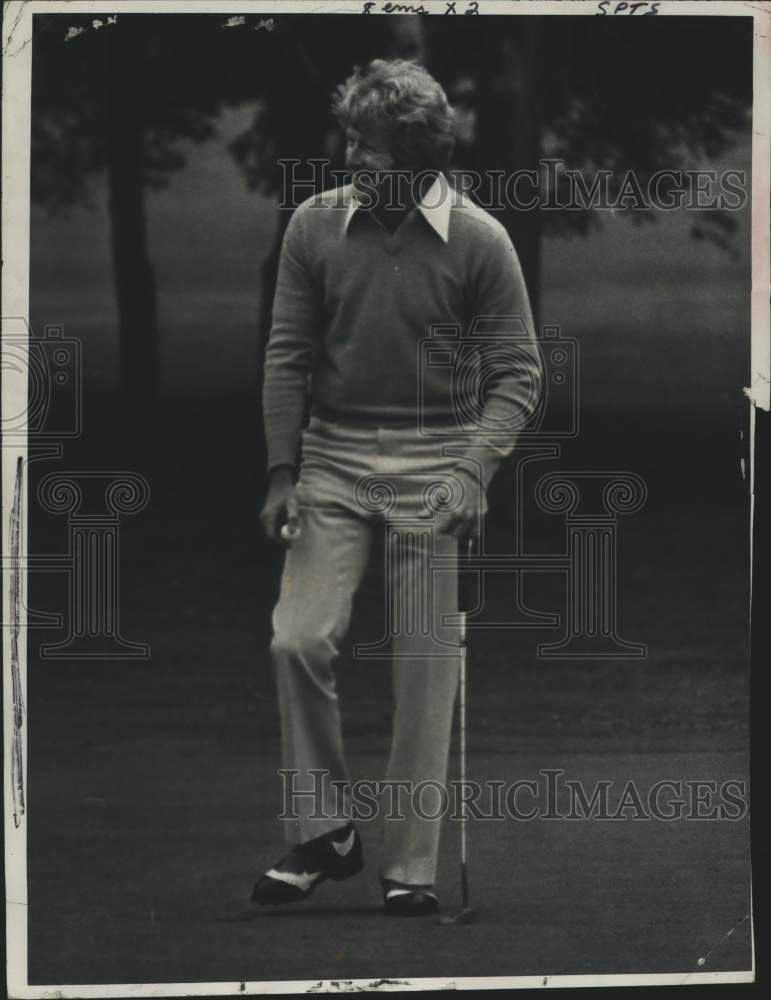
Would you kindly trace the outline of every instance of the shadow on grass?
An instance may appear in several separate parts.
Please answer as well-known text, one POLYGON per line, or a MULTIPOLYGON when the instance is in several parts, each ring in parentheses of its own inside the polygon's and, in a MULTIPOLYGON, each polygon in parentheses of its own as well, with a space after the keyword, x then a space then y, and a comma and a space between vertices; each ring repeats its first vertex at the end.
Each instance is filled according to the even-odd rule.
POLYGON ((382 908, 378 906, 347 907, 343 906, 325 906, 312 908, 296 909, 286 909, 274 907, 267 907, 256 910, 246 910, 230 916, 217 917, 213 919, 213 923, 245 923, 257 921, 264 918, 287 917, 291 918, 324 917, 346 915, 352 916, 373 915, 383 916, 382 908))

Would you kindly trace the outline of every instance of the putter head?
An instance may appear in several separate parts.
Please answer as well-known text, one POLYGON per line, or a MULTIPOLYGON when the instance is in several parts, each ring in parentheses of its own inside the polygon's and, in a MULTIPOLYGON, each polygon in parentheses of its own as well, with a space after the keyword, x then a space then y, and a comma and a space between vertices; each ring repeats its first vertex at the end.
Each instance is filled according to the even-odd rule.
POLYGON ((454 915, 442 915, 437 922, 442 925, 447 925, 468 924, 472 922, 476 919, 477 915, 476 911, 468 907, 466 907, 454 915))

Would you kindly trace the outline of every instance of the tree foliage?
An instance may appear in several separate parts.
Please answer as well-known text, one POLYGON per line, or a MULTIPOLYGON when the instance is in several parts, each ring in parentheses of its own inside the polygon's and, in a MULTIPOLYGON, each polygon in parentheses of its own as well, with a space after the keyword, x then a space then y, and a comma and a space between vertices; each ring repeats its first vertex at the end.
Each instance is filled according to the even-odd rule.
MULTIPOLYGON (((459 162, 481 168, 509 167, 517 157, 517 133, 524 123, 513 119, 516 95, 526 84, 532 97, 529 113, 537 122, 540 148, 528 152, 560 160, 588 177, 603 169, 611 172, 610 190, 615 194, 628 170, 645 187, 657 171, 682 169, 703 161, 713 162, 727 151, 747 127, 752 98, 752 20, 745 17, 657 17, 626 18, 564 16, 547 18, 520 17, 475 18, 458 33, 449 19, 427 20, 431 66, 478 124, 459 146, 459 162), (516 66, 526 36, 532 65, 531 79, 523 80, 516 66), (501 131, 510 126, 511 142, 501 142, 501 131)), ((545 233, 586 232, 600 220, 596 212, 571 210, 542 212, 542 225, 545 233)), ((732 230, 734 221, 726 212, 716 212, 702 218, 703 232, 725 245, 724 234, 732 230)), ((655 211, 633 212, 634 222, 652 221, 655 211)))
MULTIPOLYGON (((184 146, 212 138, 222 108, 251 102, 256 109, 251 125, 230 146, 250 188, 274 195, 283 179, 279 160, 329 157, 333 168, 343 167, 341 138, 329 111, 332 89, 356 67, 375 57, 417 57, 440 79, 459 111, 460 129, 453 167, 505 172, 534 168, 546 156, 586 175, 609 170, 614 191, 630 169, 644 186, 657 171, 716 161, 747 128, 752 96, 752 21, 748 17, 384 16, 285 14, 245 16, 120 14, 113 18, 63 14, 34 16, 31 191, 33 199, 55 211, 89 199, 89 178, 104 171, 108 178, 115 282, 126 380, 137 383, 143 370, 157 369, 157 314, 152 266, 147 246, 143 193, 147 187, 163 185, 185 165, 184 146)), ((517 210, 504 206, 499 217, 513 234, 536 303, 542 236, 548 234, 586 233, 600 218, 592 209, 517 210)), ((730 249, 735 219, 726 211, 698 212, 694 233, 730 249)), ((282 226, 264 272, 266 292, 260 325, 265 338, 282 226)), ((635 222, 654 218, 655 212, 633 212, 635 222)))

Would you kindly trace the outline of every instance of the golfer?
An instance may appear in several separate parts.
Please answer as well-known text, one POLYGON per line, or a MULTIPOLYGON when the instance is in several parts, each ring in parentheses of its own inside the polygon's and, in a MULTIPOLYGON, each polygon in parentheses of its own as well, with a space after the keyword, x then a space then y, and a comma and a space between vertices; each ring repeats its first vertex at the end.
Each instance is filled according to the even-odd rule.
POLYGON ((273 624, 271 651, 281 716, 283 769, 292 776, 293 810, 283 821, 289 852, 259 877, 251 897, 261 904, 291 903, 306 898, 323 880, 353 877, 364 865, 361 838, 354 821, 333 665, 349 626, 353 599, 368 562, 375 527, 385 522, 389 541, 386 568, 393 665, 394 721, 384 787, 407 789, 399 804, 385 803, 385 840, 380 873, 385 913, 410 916, 438 911, 435 882, 440 826, 430 794, 422 795, 419 811, 410 789, 446 787, 452 715, 458 680, 458 628, 446 620, 457 612, 457 575, 451 571, 461 537, 479 534, 490 478, 516 444, 518 430, 539 403, 542 370, 527 293, 516 253, 502 224, 450 185, 446 172, 454 141, 454 115, 441 86, 416 62, 375 60, 337 87, 332 108, 347 137, 346 164, 353 182, 308 199, 295 209, 283 241, 264 371, 264 421, 268 453, 269 490, 260 519, 270 539, 289 541, 273 624), (485 387, 476 412, 457 397, 462 383, 444 348, 458 346, 477 319, 499 321, 511 349, 502 353, 500 340, 480 338, 475 352, 485 387), (442 351, 426 350, 426 341, 439 325, 447 334, 442 351), (310 393, 310 420, 302 426, 310 393))

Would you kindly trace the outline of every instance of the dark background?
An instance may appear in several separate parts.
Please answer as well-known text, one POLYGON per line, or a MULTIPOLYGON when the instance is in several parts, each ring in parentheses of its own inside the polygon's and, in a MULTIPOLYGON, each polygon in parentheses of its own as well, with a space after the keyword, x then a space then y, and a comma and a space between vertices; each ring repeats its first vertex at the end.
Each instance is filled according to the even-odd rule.
MULTIPOLYGON (((257 517, 265 490, 259 377, 278 249, 288 213, 276 210, 276 158, 341 157, 341 145, 327 110, 331 88, 372 55, 419 55, 463 112, 455 165, 518 170, 553 155, 590 174, 599 167, 646 177, 658 168, 745 169, 750 186, 751 22, 741 18, 448 18, 274 15, 272 30, 256 27, 263 14, 224 29, 225 16, 123 16, 96 29, 92 17, 36 16, 33 49, 33 129, 30 314, 34 336, 53 323, 83 343, 84 430, 57 461, 40 459, 30 465, 30 497, 43 474, 68 470, 133 470, 148 478, 150 505, 121 523, 121 625, 124 637, 152 645, 148 662, 46 661, 36 650, 64 633, 33 629, 28 652, 30 981, 40 983, 692 971, 748 967, 749 857, 747 823, 481 824, 472 829, 471 877, 482 919, 468 930, 386 924, 379 913, 375 872, 378 829, 367 834, 369 873, 279 917, 244 910, 253 877, 278 852, 278 727, 266 644, 283 554, 261 537, 257 517)), ((620 521, 620 635, 649 647, 644 661, 554 661, 537 659, 536 645, 558 638, 549 630, 472 630, 470 730, 472 777, 514 780, 555 765, 584 780, 741 779, 747 770, 749 620, 748 503, 741 467, 749 359, 749 204, 740 212, 507 213, 501 216, 518 248, 541 324, 556 324, 580 345, 580 434, 539 470, 635 471, 649 487, 644 510, 620 521)), ((376 550, 339 668, 352 775, 383 776, 390 721, 388 662, 356 662, 351 645, 379 638, 383 629, 381 561, 376 550)), ((504 468, 492 486, 488 532, 493 552, 511 548, 511 474, 504 468)), ((66 521, 30 505, 30 552, 61 552, 66 544, 66 521)), ((561 519, 539 516, 531 499, 525 511, 527 551, 560 551, 561 519)), ((39 573, 30 579, 30 607, 55 612, 67 606, 62 575, 39 573)), ((527 601, 540 611, 562 609, 564 581, 537 573, 527 581, 527 601)), ((438 887, 447 906, 454 903, 458 831, 447 829, 438 887)), ((511 583, 504 574, 490 592, 490 621, 507 618, 511 583)))

